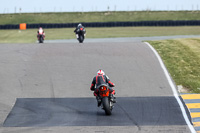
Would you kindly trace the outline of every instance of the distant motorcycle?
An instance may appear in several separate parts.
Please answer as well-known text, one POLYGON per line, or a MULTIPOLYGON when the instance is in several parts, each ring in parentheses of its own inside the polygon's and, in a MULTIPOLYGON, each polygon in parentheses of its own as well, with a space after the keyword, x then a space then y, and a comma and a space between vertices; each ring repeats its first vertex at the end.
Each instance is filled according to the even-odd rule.
POLYGON ((39 42, 39 43, 43 43, 44 41, 45 34, 42 28, 41 27, 38 31, 37 37, 39 42))
POLYGON ((112 110, 114 106, 113 99, 115 97, 111 96, 110 88, 109 90, 107 85, 101 85, 98 89, 100 98, 101 100, 101 106, 103 110, 104 110, 106 115, 110 115, 112 114, 112 110))
POLYGON ((83 43, 83 42, 85 38, 85 32, 86 32, 84 28, 80 27, 81 28, 77 29, 77 33, 78 37, 77 38, 79 42, 79 43, 83 43))

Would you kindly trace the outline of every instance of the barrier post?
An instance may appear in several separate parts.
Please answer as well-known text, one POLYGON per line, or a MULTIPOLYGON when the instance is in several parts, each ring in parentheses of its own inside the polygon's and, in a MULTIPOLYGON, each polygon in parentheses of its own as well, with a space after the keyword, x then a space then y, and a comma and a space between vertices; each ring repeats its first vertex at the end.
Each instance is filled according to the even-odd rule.
POLYGON ((20 30, 26 30, 26 23, 21 23, 19 27, 20 27, 20 30))

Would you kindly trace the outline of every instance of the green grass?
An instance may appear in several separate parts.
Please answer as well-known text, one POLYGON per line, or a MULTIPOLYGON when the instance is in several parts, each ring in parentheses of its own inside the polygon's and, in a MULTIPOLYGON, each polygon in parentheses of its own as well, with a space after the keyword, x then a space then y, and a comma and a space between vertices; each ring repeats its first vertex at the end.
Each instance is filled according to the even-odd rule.
POLYGON ((165 64, 167 68, 173 79, 177 85, 181 85, 185 88, 186 88, 192 93, 200 93, 200 39, 175 39, 177 40, 172 40, 154 41, 150 41, 150 44, 157 50, 165 64))
MULTIPOLYGON (((103 28, 86 28, 87 34, 86 39, 89 38, 102 38, 121 37, 136 37, 155 36, 159 36, 180 35, 200 35, 200 27, 196 26, 185 26, 181 27, 123 27, 103 28)), ((37 40, 36 35, 37 29, 29 29, 27 30, 0 30, 0 43, 35 43, 37 40)), ((74 28, 62 28, 60 29, 44 29, 46 34, 46 36, 45 40, 67 39, 75 39, 74 30, 74 28)))
POLYGON ((120 11, 122 12, 77 12, 57 13, 32 13, 12 14, 0 14, 0 25, 9 24, 15 24, 26 23, 30 24, 35 23, 73 23, 78 22, 76 23, 83 22, 109 22, 130 21, 148 21, 169 20, 200 20, 200 11, 136 11, 124 12, 120 11))

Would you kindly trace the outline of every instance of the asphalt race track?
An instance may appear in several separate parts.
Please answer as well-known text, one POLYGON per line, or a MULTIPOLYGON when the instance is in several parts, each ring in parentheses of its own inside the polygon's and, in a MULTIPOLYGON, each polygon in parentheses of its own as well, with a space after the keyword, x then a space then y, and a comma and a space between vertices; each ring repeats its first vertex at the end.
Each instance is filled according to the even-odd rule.
POLYGON ((0 44, 0 112, 0 132, 3 133, 53 133, 57 132, 61 133, 72 132, 109 133, 113 132, 118 133, 126 132, 135 133, 169 133, 188 133, 190 130, 183 116, 179 105, 173 94, 172 90, 162 69, 154 53, 147 44, 140 42, 90 42, 81 44, 77 43, 60 43, 38 44, 0 44), (111 116, 105 116, 104 111, 97 107, 96 101, 92 93, 89 89, 92 80, 99 68, 103 69, 105 72, 116 85, 115 89, 116 91, 117 102, 111 116))

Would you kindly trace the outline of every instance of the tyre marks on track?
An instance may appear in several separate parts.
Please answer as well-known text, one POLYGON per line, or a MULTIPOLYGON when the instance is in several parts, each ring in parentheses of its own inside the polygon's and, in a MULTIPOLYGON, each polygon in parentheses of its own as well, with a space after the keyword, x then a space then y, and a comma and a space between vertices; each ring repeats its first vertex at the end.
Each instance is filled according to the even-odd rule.
POLYGON ((18 98, 13 108, 4 122, 3 127, 39 127, 62 126, 137 126, 137 130, 140 131, 142 126, 162 126, 177 125, 182 126, 186 124, 179 108, 178 104, 173 96, 169 97, 117 97, 117 103, 116 103, 111 116, 106 116, 103 110, 96 107, 96 98, 18 98))

